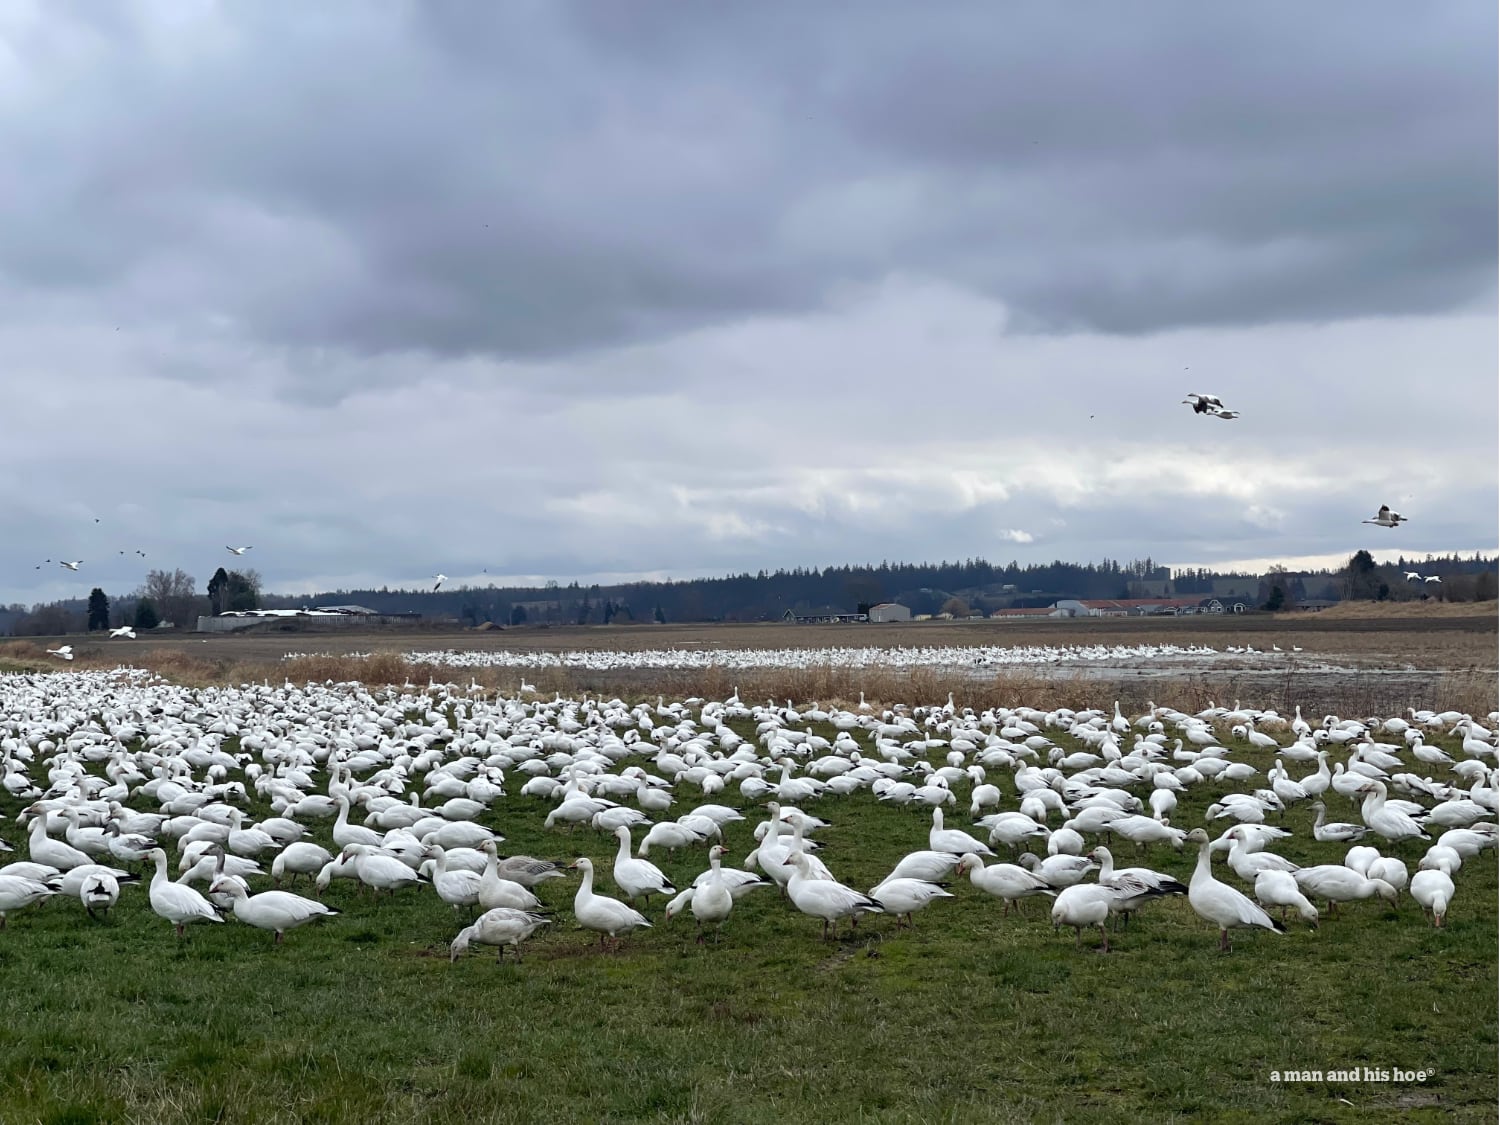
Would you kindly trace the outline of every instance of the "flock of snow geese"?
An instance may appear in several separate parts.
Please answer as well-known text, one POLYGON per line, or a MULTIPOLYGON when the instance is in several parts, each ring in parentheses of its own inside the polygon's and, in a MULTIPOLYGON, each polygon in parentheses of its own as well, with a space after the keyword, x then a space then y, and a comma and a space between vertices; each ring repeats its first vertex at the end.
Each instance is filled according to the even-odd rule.
POLYGON ((27 857, 0 868, 0 918, 49 899, 74 899, 87 917, 104 917, 147 870, 150 909, 176 929, 232 918, 276 935, 338 913, 319 900, 332 880, 351 880, 374 893, 429 895, 476 917, 450 940, 453 959, 475 944, 514 950, 555 919, 535 890, 577 871, 571 916, 613 951, 659 901, 663 921, 690 912, 701 940, 724 927, 744 895, 775 886, 793 909, 820 922, 825 936, 865 914, 892 914, 897 925, 948 897, 953 876, 1016 910, 1027 897, 1050 898, 1053 927, 1098 930, 1107 951, 1109 919, 1124 920, 1161 896, 1184 895, 1194 912, 1218 929, 1222 949, 1236 927, 1281 931, 1287 910, 1317 926, 1321 903, 1411 897, 1442 927, 1464 864, 1496 844, 1496 718, 1412 710, 1405 717, 1307 720, 1238 706, 1189 714, 1156 704, 1134 719, 1104 710, 964 709, 952 704, 917 707, 747 705, 738 698, 648 703, 477 694, 449 684, 418 691, 344 683, 192 689, 129 670, 0 676, 0 801, 12 810, 27 857), (842 800, 864 793, 932 817, 926 839, 867 892, 845 884, 819 855, 817 838, 842 800), (560 851, 590 829, 618 841, 612 863, 502 855, 500 828, 537 817, 560 851), (1303 803, 1317 812, 1312 834, 1331 861, 1301 868, 1276 852, 1284 810, 1303 803), (1110 845, 1197 850, 1187 882, 1145 866, 1117 867, 1110 845), (704 849, 708 868, 681 888, 648 858, 652 850, 704 849), (1180 794, 1211 798, 1202 828, 1174 824, 1180 794), (754 829, 754 849, 735 866, 725 834, 754 829), (1331 824, 1325 813, 1338 800, 1358 818, 1331 824), (1216 851, 1244 889, 1215 877, 1216 851), (303 878, 319 898, 280 888, 303 878), (620 898, 599 892, 597 876, 606 874, 620 898), (741 809, 766 811, 752 826, 741 809))

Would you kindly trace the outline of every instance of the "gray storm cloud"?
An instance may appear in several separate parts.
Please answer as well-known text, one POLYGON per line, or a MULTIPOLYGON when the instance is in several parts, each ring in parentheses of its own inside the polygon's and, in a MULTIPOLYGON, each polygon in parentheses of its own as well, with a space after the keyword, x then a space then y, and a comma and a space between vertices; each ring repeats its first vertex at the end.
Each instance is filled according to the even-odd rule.
MULTIPOLYGON (((1495 544, 1496 13, 1492 5, 1109 6, 837 4, 174 4, 8 7, 0 15, 0 206, 0 386, 6 405, 0 496, 16 530, 0 542, 0 598, 68 593, 79 581, 37 571, 35 559, 107 551, 78 522, 100 518, 209 574, 223 539, 254 541, 269 585, 345 576, 411 582, 430 573, 694 573, 885 557, 1240 558, 1337 553, 1357 546, 1340 523, 1386 500, 1422 512, 1402 533, 1417 551, 1495 544), (1176 404, 1188 389, 1223 393, 1243 418, 1207 426, 1176 404)), ((106 569, 98 580, 127 589, 137 577, 106 569)))

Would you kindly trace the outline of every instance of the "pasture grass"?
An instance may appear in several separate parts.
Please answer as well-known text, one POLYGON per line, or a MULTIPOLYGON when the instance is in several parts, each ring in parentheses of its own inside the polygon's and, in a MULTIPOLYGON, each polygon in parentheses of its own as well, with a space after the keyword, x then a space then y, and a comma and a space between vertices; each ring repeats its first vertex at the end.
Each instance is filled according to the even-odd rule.
MULTIPOLYGON (((538 891, 559 917, 527 946, 524 963, 497 964, 490 949, 448 963, 446 944, 464 922, 428 889, 377 902, 336 880, 324 898, 343 914, 289 934, 285 945, 236 921, 192 927, 183 941, 150 911, 144 887, 127 888, 108 923, 90 923, 76 902, 55 901, 14 914, 0 939, 0 1119, 8 1122, 579 1121, 742 1122, 857 1121, 1494 1121, 1496 1080, 1496 873, 1493 855, 1465 864, 1446 928, 1433 929, 1414 902, 1350 904, 1315 931, 1292 923, 1286 936, 1240 930, 1228 956, 1182 898, 1153 903, 1101 954, 1050 927, 1047 901, 1030 900, 1019 918, 962 879, 908 931, 878 916, 828 942, 772 888, 739 901, 718 942, 696 943, 690 914, 663 925, 659 901, 646 911, 656 924, 608 955, 571 920, 576 879, 546 881, 538 891), (1431 1070, 1424 1083, 1271 1083, 1271 1070, 1365 1067, 1431 1070)), ((890 808, 863 794, 804 806, 830 820, 821 855, 843 882, 868 889, 906 852, 926 846, 929 810, 890 808)), ((610 893, 614 839, 588 829, 543 831, 545 803, 512 794, 480 819, 507 836, 504 852, 596 860, 599 891, 610 893)), ((1311 840, 1311 812, 1291 810, 1283 854, 1300 863, 1341 862, 1345 848, 1311 840)), ((1188 881, 1195 854, 1119 843, 1118 864, 1145 863, 1188 881)), ((703 852, 653 853, 652 857, 681 887, 707 865, 703 852)), ((1210 783, 1181 802, 1176 823, 1191 826, 1228 786, 1210 783)), ((736 864, 750 851, 760 808, 725 831, 736 864)), ((1265 769, 1271 756, 1240 748, 1234 756, 1265 769)), ((1330 817, 1354 820, 1352 805, 1333 797, 1330 817)), ((966 826, 966 785, 948 824, 966 826)), ((1394 848, 1414 871, 1421 847, 1394 848)), ((0 811, 14 818, 19 803, 0 796, 0 811)), ((1015 808, 1009 778, 991 774, 1015 808)), ((745 807, 735 790, 714 799, 745 807)), ((675 814, 697 802, 681 792, 675 814)), ((326 821, 313 834, 329 846, 326 821)))

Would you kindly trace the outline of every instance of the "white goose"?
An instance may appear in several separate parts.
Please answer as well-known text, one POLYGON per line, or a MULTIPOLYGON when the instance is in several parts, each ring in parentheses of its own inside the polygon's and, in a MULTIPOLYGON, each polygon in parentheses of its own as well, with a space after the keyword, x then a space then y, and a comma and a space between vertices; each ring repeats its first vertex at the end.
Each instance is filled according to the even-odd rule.
POLYGON ((150 905, 157 915, 172 923, 179 938, 184 936, 186 924, 197 921, 221 922, 223 920, 208 899, 191 887, 168 880, 166 853, 160 848, 153 848, 148 857, 155 865, 155 872, 149 890, 150 905))
POLYGON ((1384 880, 1370 878, 1341 864, 1326 864, 1300 869, 1293 875, 1300 888, 1308 895, 1328 901, 1330 914, 1336 913, 1336 903, 1360 900, 1378 896, 1396 905, 1400 893, 1384 880))
POLYGON ((509 946, 516 950, 516 961, 521 962, 521 944, 543 926, 550 924, 551 919, 543 915, 508 907, 494 907, 482 914, 469 926, 461 930, 450 945, 450 963, 455 961, 474 943, 497 946, 497 960, 503 961, 504 947, 509 946))
POLYGON ((934 851, 947 852, 961 856, 970 853, 985 856, 996 855, 988 846, 962 830, 944 828, 942 810, 935 808, 932 815, 933 824, 929 832, 929 848, 934 851))
POLYGON ((34 805, 25 811, 36 817, 30 825, 29 854, 32 861, 50 866, 62 871, 94 862, 93 857, 67 843, 50 837, 47 833, 47 817, 40 805, 34 805))
POLYGON ((241 922, 274 932, 274 944, 281 945, 285 932, 320 917, 336 916, 339 912, 317 901, 279 890, 268 890, 251 896, 239 880, 223 879, 212 884, 211 891, 229 896, 235 917, 241 922))
POLYGON ((973 851, 961 856, 958 874, 969 873, 972 884, 992 896, 1002 899, 1005 905, 1002 915, 1008 914, 1013 905, 1019 909, 1019 900, 1037 895, 1057 896, 1057 892, 1040 877, 1020 866, 1006 863, 998 863, 985 868, 982 858, 973 851))
POLYGON ((959 857, 951 853, 929 850, 920 850, 908 854, 902 858, 887 877, 886 881, 899 878, 912 878, 930 882, 936 882, 951 875, 959 864, 959 857))
POLYGON ((1220 950, 1230 952, 1229 929, 1239 927, 1258 927, 1284 933, 1286 927, 1273 919, 1260 907, 1240 892, 1214 878, 1211 867, 1211 854, 1214 844, 1202 829, 1195 829, 1187 836, 1187 842, 1199 845, 1199 857, 1189 885, 1188 901, 1196 914, 1218 926, 1220 933, 1220 950))
POLYGON ((465 906, 472 906, 478 903, 482 876, 478 873, 462 868, 449 869, 446 849, 439 845, 428 845, 422 854, 435 862, 429 877, 438 897, 455 909, 465 906))
POLYGON ((616 885, 632 903, 639 898, 645 898, 648 902, 651 894, 673 895, 677 890, 660 869, 647 860, 631 856, 631 835, 628 827, 619 826, 614 833, 620 845, 612 870, 612 876, 616 885))
POLYGON ((898 926, 903 915, 907 925, 914 926, 912 915, 940 898, 955 897, 936 883, 910 877, 888 878, 870 890, 870 897, 880 904, 887 912, 896 915, 898 926))
POLYGON ((0 875, 0 929, 5 929, 8 912, 18 910, 58 893, 53 887, 44 882, 18 875, 0 875))
POLYGON ((1316 801, 1311 806, 1315 813, 1313 832, 1314 839, 1320 842, 1354 842, 1364 837, 1370 830, 1364 826, 1341 822, 1325 823, 1326 808, 1322 801, 1316 801))
POLYGON ((1432 839, 1411 816, 1401 810, 1387 806, 1387 791, 1385 785, 1377 780, 1366 780, 1359 789, 1364 795, 1361 815, 1367 826, 1390 842, 1394 842, 1415 837, 1424 840, 1432 839))
POLYGON ((290 885, 298 875, 305 875, 312 879, 334 858, 327 850, 317 844, 299 841, 289 845, 277 855, 272 864, 271 874, 278 887, 285 877, 290 885))
POLYGON ((1301 917, 1316 928, 1319 918, 1318 908, 1310 902, 1302 892, 1292 874, 1284 871, 1265 869, 1256 874, 1254 889, 1255 898, 1265 907, 1280 907, 1283 922, 1287 907, 1295 907, 1301 917))
MULTIPOLYGON (((724 879, 720 860, 725 851, 724 846, 716 845, 709 850, 710 868, 701 882, 696 881, 691 889, 690 908, 699 927, 696 941, 703 943, 703 926, 714 925, 716 942, 723 923, 732 911, 734 896, 724 879)), ((628 836, 624 846, 628 851, 628 836)))
POLYGON ((1020 865, 1039 877, 1054 889, 1061 890, 1082 882, 1098 866, 1092 858, 1065 854, 1048 855, 1044 860, 1030 853, 1023 853, 1018 860, 1020 865))
POLYGON ((120 887, 117 879, 108 870, 101 870, 85 879, 79 891, 78 896, 91 920, 97 917, 96 910, 105 916, 118 900, 120 887))
POLYGON ((799 912, 823 919, 823 938, 828 939, 830 923, 836 929, 837 921, 845 916, 851 918, 851 928, 855 927, 858 913, 882 913, 885 908, 873 899, 833 880, 815 878, 811 875, 808 857, 802 851, 793 851, 783 863, 794 868, 786 887, 789 898, 799 912))
POLYGON ((601 946, 607 946, 606 936, 614 942, 614 948, 618 948, 620 936, 636 928, 652 926, 643 914, 623 902, 593 893, 593 864, 589 859, 580 857, 569 866, 582 872, 582 881, 574 900, 574 915, 581 926, 599 933, 601 946))
POLYGON ((393 895, 398 888, 427 881, 403 861, 381 852, 371 844, 348 844, 341 850, 338 860, 351 866, 358 882, 378 892, 383 890, 393 895))
POLYGON ((1410 893, 1421 906, 1426 914, 1431 916, 1434 926, 1439 928, 1443 927, 1448 906, 1454 896, 1454 885, 1450 876, 1444 871, 1432 869, 1420 870, 1411 880, 1410 893))
POLYGON ((496 844, 492 841, 483 841, 480 850, 486 855, 486 867, 481 876, 478 892, 478 902, 486 911, 504 907, 528 913, 539 911, 543 904, 528 887, 502 875, 496 844))
POLYGON ((1101 951, 1106 953, 1110 951, 1105 925, 1117 897, 1117 892, 1112 888, 1092 883, 1080 883, 1063 889, 1052 906, 1051 917, 1055 930, 1065 925, 1075 928, 1075 946, 1081 942, 1081 929, 1086 926, 1098 926, 1101 936, 1101 951))

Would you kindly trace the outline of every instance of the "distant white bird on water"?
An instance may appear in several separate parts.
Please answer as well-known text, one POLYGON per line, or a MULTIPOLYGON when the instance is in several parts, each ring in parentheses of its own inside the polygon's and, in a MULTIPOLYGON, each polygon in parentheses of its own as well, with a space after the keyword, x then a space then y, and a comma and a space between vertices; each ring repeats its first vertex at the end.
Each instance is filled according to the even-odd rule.
POLYGON ((436 592, 447 579, 449 576, 439 573, 432 576, 435 580, 435 584, 433 588, 433 592, 436 592))
POLYGON ((1387 505, 1382 504, 1374 518, 1363 520, 1362 523, 1371 524, 1384 527, 1393 528, 1406 521, 1407 518, 1395 512, 1387 505))
POLYGON ((237 547, 231 546, 226 546, 226 550, 236 556, 241 556, 247 551, 254 548, 250 546, 241 546, 237 547))

